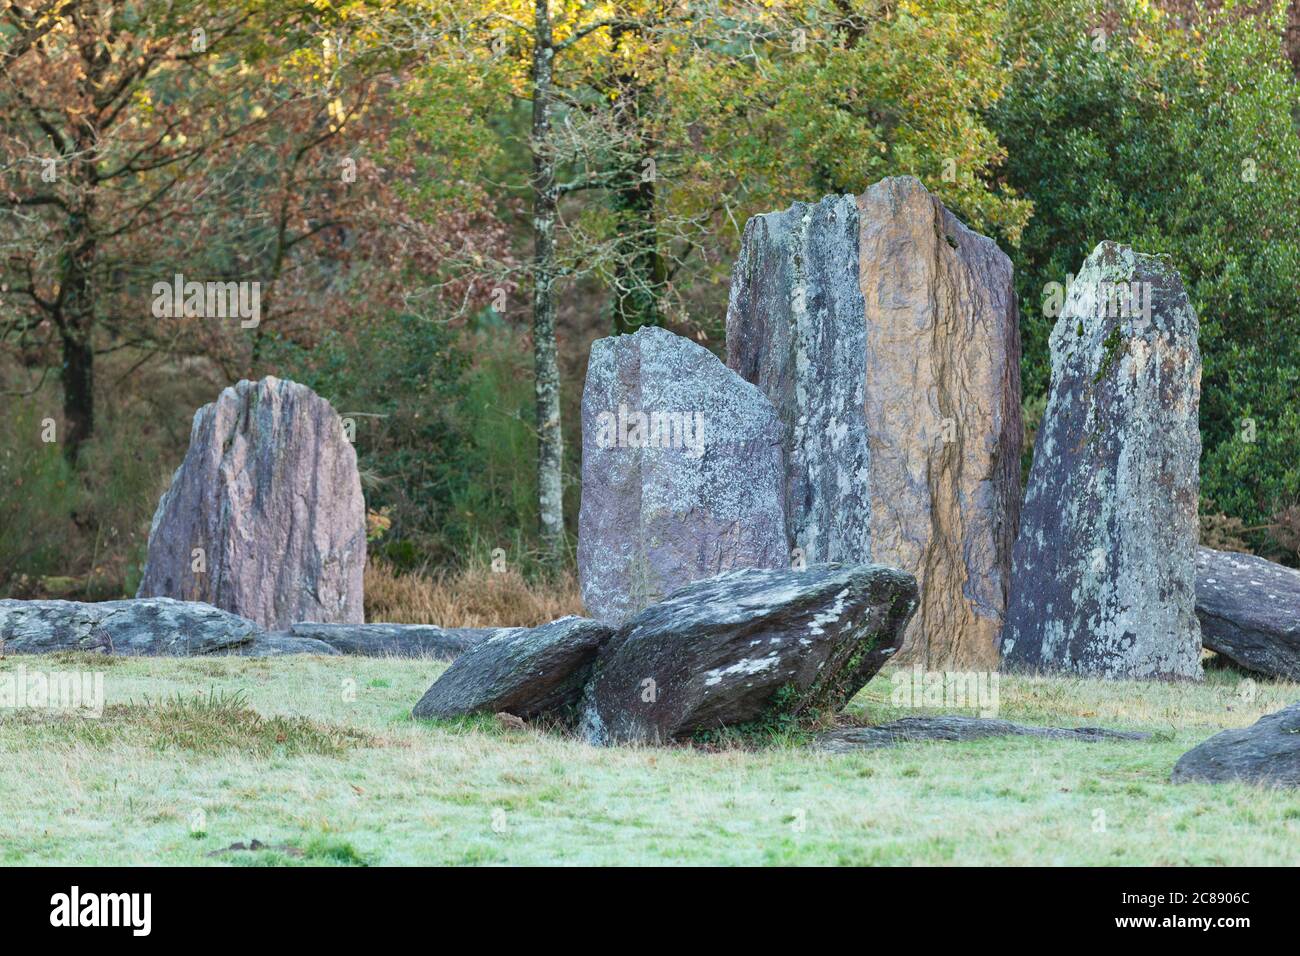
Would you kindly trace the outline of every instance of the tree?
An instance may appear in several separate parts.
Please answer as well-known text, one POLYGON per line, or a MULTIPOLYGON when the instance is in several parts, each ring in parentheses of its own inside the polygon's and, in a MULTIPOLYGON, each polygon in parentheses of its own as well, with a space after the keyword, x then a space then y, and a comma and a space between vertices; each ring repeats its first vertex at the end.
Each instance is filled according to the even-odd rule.
POLYGON ((967 0, 859 7, 853 0, 803 0, 775 4, 744 0, 643 0, 606 6, 571 0, 504 0, 472 5, 450 0, 417 0, 386 17, 385 43, 420 53, 415 82, 406 89, 430 179, 492 180, 498 204, 525 199, 533 254, 525 267, 465 258, 462 269, 501 287, 529 283, 536 387, 540 534, 548 550, 557 550, 562 534, 563 451, 554 309, 562 286, 591 275, 607 288, 614 333, 667 322, 705 337, 722 323, 691 316, 686 297, 723 271, 748 214, 831 191, 859 191, 885 174, 918 174, 977 226, 998 223, 1014 235, 1028 215, 1028 205, 994 182, 993 169, 1003 156, 978 111, 998 96, 1006 79, 994 37, 1000 14, 967 0), (510 162, 520 150, 528 157, 527 171, 510 162), (526 133, 515 107, 528 109, 526 133))
POLYGON ((1203 371, 1200 416, 1203 448, 1201 491, 1216 507, 1252 527, 1255 546, 1269 547, 1265 528, 1300 501, 1300 421, 1293 400, 1300 391, 1300 294, 1300 139, 1293 120, 1300 102, 1282 47, 1283 11, 1279 6, 1253 15, 1231 4, 1181 28, 1157 8, 1106 8, 1090 3, 1019 1, 1006 47, 1017 76, 1010 93, 990 114, 991 123, 1010 151, 1007 178, 1035 202, 1036 214, 1014 256, 1025 352, 1023 383, 1028 400, 1046 394, 1050 371, 1046 342, 1054 317, 1044 309, 1052 283, 1063 284, 1097 243, 1107 238, 1173 257, 1199 316, 1203 371))
POLYGON ((61 370, 66 455, 73 460, 95 429, 95 355, 109 349, 137 349, 143 362, 157 354, 201 354, 216 360, 230 378, 262 366, 264 345, 274 337, 308 341, 328 325, 355 320, 357 300, 383 310, 403 304, 405 272, 415 263, 427 272, 449 248, 471 248, 482 238, 494 250, 499 241, 461 206, 431 224, 406 215, 396 183, 407 170, 382 168, 374 159, 399 118, 392 94, 401 59, 361 55, 350 8, 313 8, 281 3, 214 3, 207 0, 49 0, 31 5, 2 0, 5 67, 0 82, 0 249, 10 314, 0 327, 0 338, 45 370, 56 361, 61 370), (188 314, 159 319, 151 310, 153 284, 178 275, 254 285, 259 289, 259 316, 249 326, 188 314))
POLYGON ((253 16, 246 9, 219 10, 201 2, 125 2, 121 0, 53 0, 29 6, 7 0, 1 15, 10 40, 0 81, 0 167, 6 176, 1 202, 6 282, 21 307, 0 331, 23 338, 51 330, 60 347, 66 454, 73 459, 94 430, 94 337, 114 250, 126 249, 193 197, 192 173, 215 143, 235 133, 220 103, 248 80, 215 83, 211 67, 253 16))

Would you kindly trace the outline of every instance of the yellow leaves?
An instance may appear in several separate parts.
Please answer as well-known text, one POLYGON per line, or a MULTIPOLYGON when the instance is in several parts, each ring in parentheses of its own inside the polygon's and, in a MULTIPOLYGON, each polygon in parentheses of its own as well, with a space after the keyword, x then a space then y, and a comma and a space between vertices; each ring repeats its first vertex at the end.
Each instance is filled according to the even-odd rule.
POLYGON ((336 97, 328 102, 327 111, 332 122, 330 128, 332 132, 337 132, 342 129, 345 124, 347 118, 345 109, 341 99, 336 97))

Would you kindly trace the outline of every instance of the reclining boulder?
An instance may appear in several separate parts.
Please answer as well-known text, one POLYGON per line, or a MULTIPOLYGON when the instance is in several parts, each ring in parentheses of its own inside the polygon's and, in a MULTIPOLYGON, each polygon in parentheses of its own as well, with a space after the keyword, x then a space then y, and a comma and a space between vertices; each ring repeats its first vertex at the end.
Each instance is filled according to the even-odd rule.
POLYGON ((598 622, 572 615, 533 629, 503 629, 498 634, 469 648, 438 678, 412 710, 415 718, 444 718, 479 713, 506 712, 522 719, 549 717, 562 720, 571 718, 600 647, 609 639, 613 629, 598 622))
POLYGON ((841 709, 896 651, 917 601, 916 581, 903 571, 875 565, 856 566, 820 565, 801 570, 741 569, 690 584, 630 619, 602 649, 582 699, 580 731, 591 744, 664 743, 722 727, 814 715, 841 709))
POLYGON ((1226 552, 1200 547, 1196 559, 1196 610, 1205 647, 1228 658, 1241 667, 1263 675, 1300 682, 1300 572, 1255 556, 1226 552))

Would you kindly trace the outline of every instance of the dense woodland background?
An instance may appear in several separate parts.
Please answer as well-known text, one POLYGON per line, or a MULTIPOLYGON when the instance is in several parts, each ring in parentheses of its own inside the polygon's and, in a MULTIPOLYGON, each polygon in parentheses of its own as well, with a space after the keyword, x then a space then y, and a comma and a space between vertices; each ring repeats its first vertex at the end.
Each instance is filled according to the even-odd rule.
POLYGON ((578 404, 590 341, 653 322, 721 351, 730 266, 747 216, 836 192, 858 192, 885 175, 914 174, 971 226, 993 236, 1015 261, 1024 345, 1024 396, 1029 434, 1046 401, 1051 283, 1062 283, 1104 237, 1173 257, 1201 318, 1204 540, 1300 564, 1300 5, 1072 0, 739 0, 552 0, 313 0, 0 0, 0 562, 0 595, 108 598, 135 592, 155 503, 185 451, 193 411, 237 379, 273 374, 309 384, 355 422, 375 557, 385 571, 453 575, 485 567, 498 547, 519 581, 570 576, 580 460, 578 404), (262 321, 154 318, 152 286, 179 273, 189 279, 261 282, 262 321), (44 420, 55 419, 58 441, 42 442, 44 420))

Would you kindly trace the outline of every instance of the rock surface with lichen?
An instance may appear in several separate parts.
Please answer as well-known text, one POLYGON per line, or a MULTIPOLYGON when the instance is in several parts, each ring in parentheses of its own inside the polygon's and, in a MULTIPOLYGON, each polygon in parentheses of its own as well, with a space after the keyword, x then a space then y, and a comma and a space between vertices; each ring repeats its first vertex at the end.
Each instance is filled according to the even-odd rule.
POLYGON ((203 601, 279 631, 301 621, 359 623, 363 620, 363 576, 366 558, 365 510, 355 452, 332 405, 305 386, 269 376, 257 382, 243 381, 222 391, 217 400, 195 413, 188 452, 157 508, 150 531, 147 558, 138 596, 203 601))
POLYGON ((912 572, 921 586, 920 606, 908 629, 907 647, 934 666, 996 666, 1018 516, 1020 447, 1019 334, 1011 262, 992 240, 967 228, 912 176, 884 179, 858 197, 833 197, 750 219, 733 277, 727 324, 728 364, 767 394, 782 415, 788 542, 812 561, 879 562, 912 572))
POLYGON ((1263 717, 1249 727, 1228 729, 1213 736, 1180 757, 1171 773, 1171 783, 1243 783, 1266 787, 1300 787, 1300 702, 1263 717))
POLYGON ((842 708, 896 651, 917 600, 916 582, 910 574, 882 566, 814 565, 802 570, 739 569, 688 585, 628 621, 600 650, 580 708, 580 731, 591 744, 662 743, 723 727, 810 717, 842 708))
POLYGON ((1205 647, 1230 659, 1240 666, 1263 675, 1300 682, 1300 572, 1256 556, 1220 551, 1200 546, 1196 558, 1196 610, 1205 647))
POLYGON ((483 642, 504 633, 512 633, 522 629, 513 627, 444 628, 440 626, 384 623, 350 624, 330 624, 303 622, 294 625, 288 630, 292 636, 325 644, 343 655, 406 658, 427 658, 451 660, 483 642))
POLYGON ((1176 269, 1164 258, 1141 254, 1113 242, 1102 242, 1088 258, 1070 288, 1050 338, 1052 379, 1047 407, 1037 437, 1014 558, 1011 597, 1002 643, 1004 663, 1011 668, 1133 679, 1200 677, 1201 631, 1194 611, 1200 443, 1198 420, 1201 370, 1197 319, 1176 269))
POLYGON ((536 628, 504 630, 464 651, 430 687, 413 709, 414 718, 445 718, 480 713, 507 713, 523 719, 549 718, 568 720, 579 700, 599 649, 612 635, 612 627, 583 617, 569 616, 536 628))
POLYGON ((784 490, 789 548, 809 562, 841 561, 859 563, 871 560, 868 434, 865 415, 866 341, 862 294, 858 285, 858 210, 852 196, 830 196, 816 204, 796 203, 785 211, 754 216, 746 223, 740 254, 733 269, 727 318, 727 365, 767 394, 781 418, 784 455, 784 490))
POLYGON ((589 615, 618 623, 682 585, 734 568, 788 567, 782 492, 781 425, 771 404, 759 390, 725 367, 717 357, 696 343, 661 328, 645 327, 633 334, 600 339, 592 345, 582 400, 582 483, 577 560, 582 597, 589 615))
POLYGON ((194 656, 229 652, 248 647, 265 636, 257 623, 204 603, 155 598, 98 602, 0 600, 0 643, 4 653, 32 654, 74 651, 122 656, 194 656))
POLYGON ((814 748, 835 753, 849 753, 917 742, 969 741, 1008 736, 1031 737, 1049 740, 1091 742, 1114 740, 1147 740, 1153 735, 1145 732, 1121 731, 1095 727, 1060 728, 1017 724, 1006 720, 958 715, 938 715, 904 718, 878 726, 839 728, 819 734, 813 741, 814 748))

